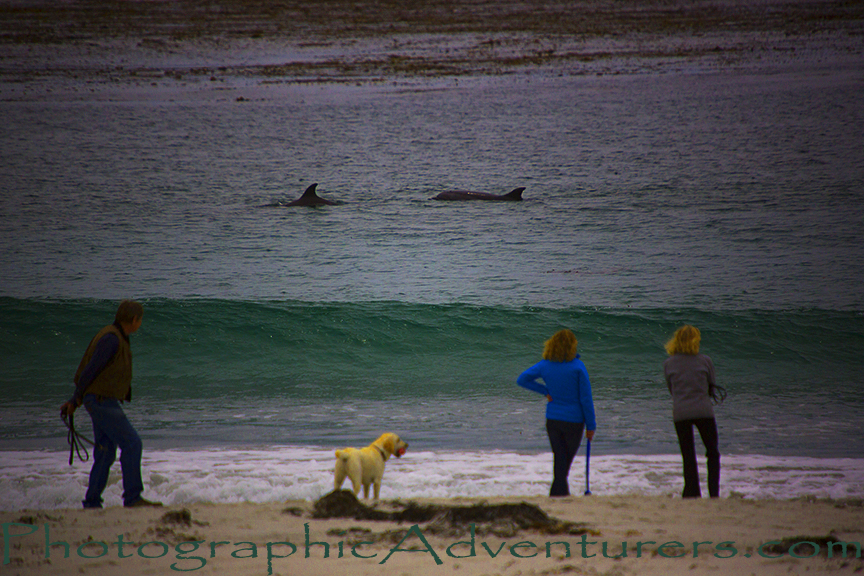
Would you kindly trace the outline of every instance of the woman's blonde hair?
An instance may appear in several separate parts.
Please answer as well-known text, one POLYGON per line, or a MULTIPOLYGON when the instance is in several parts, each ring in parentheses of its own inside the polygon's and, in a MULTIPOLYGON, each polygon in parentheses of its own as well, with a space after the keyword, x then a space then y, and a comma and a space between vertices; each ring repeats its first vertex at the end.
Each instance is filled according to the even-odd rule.
POLYGON ((695 355, 699 353, 701 334, 698 328, 690 325, 684 325, 675 332, 672 338, 666 343, 665 348, 669 355, 682 354, 695 355))
POLYGON ((563 329, 555 333, 550 339, 545 342, 543 356, 544 359, 556 362, 570 362, 576 357, 577 349, 577 340, 573 332, 567 329, 563 329))

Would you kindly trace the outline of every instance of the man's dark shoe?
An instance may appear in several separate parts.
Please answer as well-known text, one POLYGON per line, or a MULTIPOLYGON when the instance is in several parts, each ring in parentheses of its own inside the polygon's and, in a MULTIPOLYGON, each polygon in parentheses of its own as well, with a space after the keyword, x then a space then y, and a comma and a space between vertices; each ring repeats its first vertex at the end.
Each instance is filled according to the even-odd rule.
POLYGON ((140 499, 130 504, 123 506, 127 508, 144 507, 162 507, 163 503, 150 501, 143 498, 140 499))

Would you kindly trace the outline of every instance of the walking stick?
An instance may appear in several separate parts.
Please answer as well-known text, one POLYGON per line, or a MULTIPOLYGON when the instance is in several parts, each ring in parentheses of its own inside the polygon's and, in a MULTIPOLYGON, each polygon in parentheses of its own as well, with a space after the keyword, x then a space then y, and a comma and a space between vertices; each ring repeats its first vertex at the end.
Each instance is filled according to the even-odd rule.
POLYGON ((586 455, 586 475, 585 473, 586 480, 586 486, 585 495, 591 495, 589 484, 590 464, 590 453, 591 443, 590 438, 587 442, 586 455))

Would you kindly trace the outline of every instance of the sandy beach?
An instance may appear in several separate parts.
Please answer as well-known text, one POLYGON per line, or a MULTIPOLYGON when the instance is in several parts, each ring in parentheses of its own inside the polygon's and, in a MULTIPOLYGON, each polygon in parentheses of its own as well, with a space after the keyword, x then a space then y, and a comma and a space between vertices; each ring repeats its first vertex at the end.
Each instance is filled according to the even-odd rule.
POLYGON ((313 502, 293 501, 265 504, 199 504, 178 508, 28 511, 2 514, 5 574, 163 574, 178 571, 248 575, 279 574, 464 574, 468 575, 565 574, 855 574, 864 569, 859 546, 864 537, 861 501, 709 499, 686 501, 676 497, 596 496, 559 498, 519 498, 380 501, 377 511, 404 511, 439 506, 477 512, 484 506, 496 508, 498 520, 491 522, 483 515, 435 513, 431 521, 405 513, 403 522, 315 517, 313 502), (520 505, 531 514, 541 511, 549 517, 548 526, 527 526, 506 518, 507 505, 520 505))

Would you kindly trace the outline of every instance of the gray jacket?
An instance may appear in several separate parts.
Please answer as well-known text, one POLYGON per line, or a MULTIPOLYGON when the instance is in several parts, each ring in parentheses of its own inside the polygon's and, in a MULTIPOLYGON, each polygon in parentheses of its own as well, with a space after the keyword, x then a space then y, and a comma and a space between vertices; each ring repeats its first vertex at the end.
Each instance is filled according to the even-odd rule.
POLYGON ((701 418, 714 418, 714 412, 708 387, 715 385, 715 372, 713 364, 710 358, 703 354, 692 355, 684 354, 675 354, 666 359, 663 366, 667 384, 673 400, 673 420, 677 421, 701 418))

